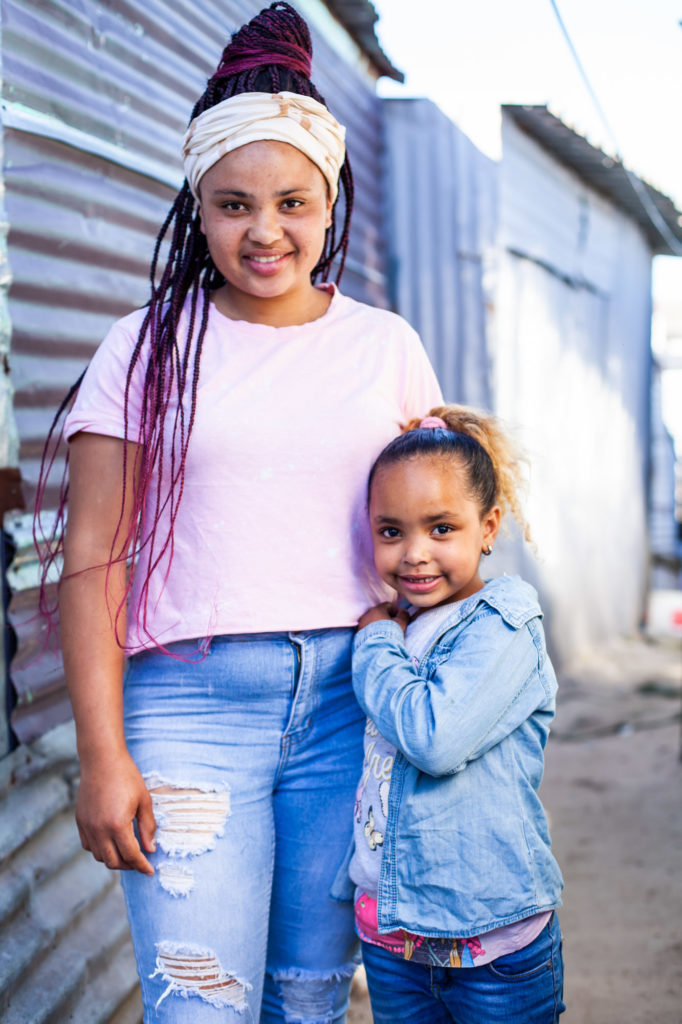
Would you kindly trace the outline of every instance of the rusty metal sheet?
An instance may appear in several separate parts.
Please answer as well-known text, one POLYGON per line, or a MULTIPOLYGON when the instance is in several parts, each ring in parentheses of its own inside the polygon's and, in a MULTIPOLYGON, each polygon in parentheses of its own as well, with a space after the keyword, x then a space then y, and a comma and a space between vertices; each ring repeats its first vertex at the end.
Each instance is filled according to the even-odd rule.
MULTIPOLYGON (((10 594, 7 621, 12 631, 15 651, 9 667, 9 677, 13 692, 13 707, 10 717, 11 726, 21 743, 31 742, 52 727, 68 720, 72 714, 66 690, 57 629, 51 635, 46 621, 38 610, 39 580, 39 562, 33 539, 32 515, 28 513, 11 512, 5 515, 3 527, 14 554, 5 575, 10 594)), ((56 602, 56 571, 53 580, 48 585, 48 597, 51 603, 56 602)))

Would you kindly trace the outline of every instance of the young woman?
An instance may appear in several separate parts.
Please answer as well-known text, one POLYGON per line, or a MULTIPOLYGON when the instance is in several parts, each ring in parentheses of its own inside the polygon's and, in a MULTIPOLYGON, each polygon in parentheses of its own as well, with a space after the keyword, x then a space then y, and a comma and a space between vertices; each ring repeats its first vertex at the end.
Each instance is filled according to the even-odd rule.
POLYGON ((370 595, 363 510, 366 475, 375 455, 414 413, 440 399, 438 386, 416 334, 398 316, 354 302, 325 281, 335 260, 344 265, 353 183, 344 147, 344 133, 309 80, 311 51, 307 26, 287 3, 274 3, 234 36, 194 111, 184 144, 186 180, 161 231, 152 267, 150 303, 114 325, 86 372, 64 430, 70 444, 69 512, 60 605, 64 662, 76 720, 82 774, 76 817, 84 847, 113 869, 121 869, 148 1022, 343 1021, 356 954, 351 906, 335 903, 327 894, 350 834, 346 819, 361 755, 362 715, 351 691, 350 662, 353 628, 370 595), (339 183, 345 195, 345 217, 338 241, 335 217, 339 183), (161 240, 168 241, 168 260, 160 265, 161 240))

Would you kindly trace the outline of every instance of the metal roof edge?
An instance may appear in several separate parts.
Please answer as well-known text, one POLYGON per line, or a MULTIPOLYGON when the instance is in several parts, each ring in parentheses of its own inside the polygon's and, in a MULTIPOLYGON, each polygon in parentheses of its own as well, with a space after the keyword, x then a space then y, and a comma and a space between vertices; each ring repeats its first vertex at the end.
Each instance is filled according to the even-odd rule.
POLYGON ((383 50, 376 34, 375 26, 380 17, 370 0, 325 0, 326 5, 348 32, 381 75, 402 83, 405 79, 404 73, 395 67, 383 50))
POLYGON ((585 183, 610 200, 640 226, 654 254, 682 256, 682 214, 671 199, 627 168, 619 157, 612 156, 591 143, 543 105, 502 104, 502 112, 557 160, 577 174, 585 183))

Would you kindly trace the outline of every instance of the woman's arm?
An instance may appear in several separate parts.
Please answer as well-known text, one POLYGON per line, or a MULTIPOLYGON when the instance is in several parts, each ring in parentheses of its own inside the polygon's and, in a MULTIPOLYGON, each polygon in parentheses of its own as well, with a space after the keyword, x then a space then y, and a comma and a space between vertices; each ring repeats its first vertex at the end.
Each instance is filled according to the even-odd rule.
MULTIPOLYGON (((128 752, 124 740, 122 694, 123 652, 117 641, 116 630, 122 643, 125 636, 125 614, 115 617, 125 591, 126 565, 124 557, 107 569, 121 511, 124 442, 120 439, 82 432, 71 439, 68 523, 65 538, 64 572, 60 588, 60 626, 65 673, 76 724, 81 773, 76 818, 83 847, 110 868, 135 869, 147 874, 154 873, 134 834, 133 822, 136 818, 143 849, 153 852, 155 824, 150 796, 138 770, 128 752)), ((125 513, 115 555, 126 555, 123 545, 131 513, 136 445, 129 444, 125 513)))

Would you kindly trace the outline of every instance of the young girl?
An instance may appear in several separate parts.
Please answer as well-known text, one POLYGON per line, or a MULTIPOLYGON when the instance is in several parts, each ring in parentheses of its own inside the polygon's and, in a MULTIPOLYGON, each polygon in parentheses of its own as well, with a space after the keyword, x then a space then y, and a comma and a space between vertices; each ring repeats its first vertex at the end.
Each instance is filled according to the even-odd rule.
POLYGON ((365 613, 359 621, 353 656, 354 689, 367 716, 364 768, 356 799, 354 851, 349 872, 355 887, 356 928, 361 938, 375 1024, 458 1022, 462 1024, 552 1024, 563 1010, 561 938, 555 910, 560 904, 561 876, 551 851, 546 817, 537 794, 543 771, 543 752, 555 706, 556 679, 547 655, 536 591, 517 577, 481 578, 479 559, 491 553, 503 515, 509 511, 528 534, 519 503, 520 470, 517 456, 495 419, 459 406, 446 406, 413 423, 382 451, 369 476, 369 512, 376 568, 409 610, 384 603, 365 613))
POLYGON ((114 324, 87 371, 65 427, 70 449, 69 515, 59 600, 64 661, 76 722, 82 771, 76 816, 84 848, 122 875, 148 1024, 205 1024, 343 1021, 357 952, 352 907, 332 902, 328 892, 351 829, 342 811, 354 793, 364 717, 351 690, 350 664, 355 622, 370 600, 363 559, 364 489, 371 461, 404 422, 440 397, 437 383, 416 333, 399 316, 355 302, 324 281, 345 258, 353 193, 342 128, 310 81, 311 47, 307 25, 287 3, 274 3, 235 34, 194 109, 183 147, 186 179, 161 230, 152 269, 150 304, 114 324), (341 224, 336 203, 340 191, 345 199, 341 224))

